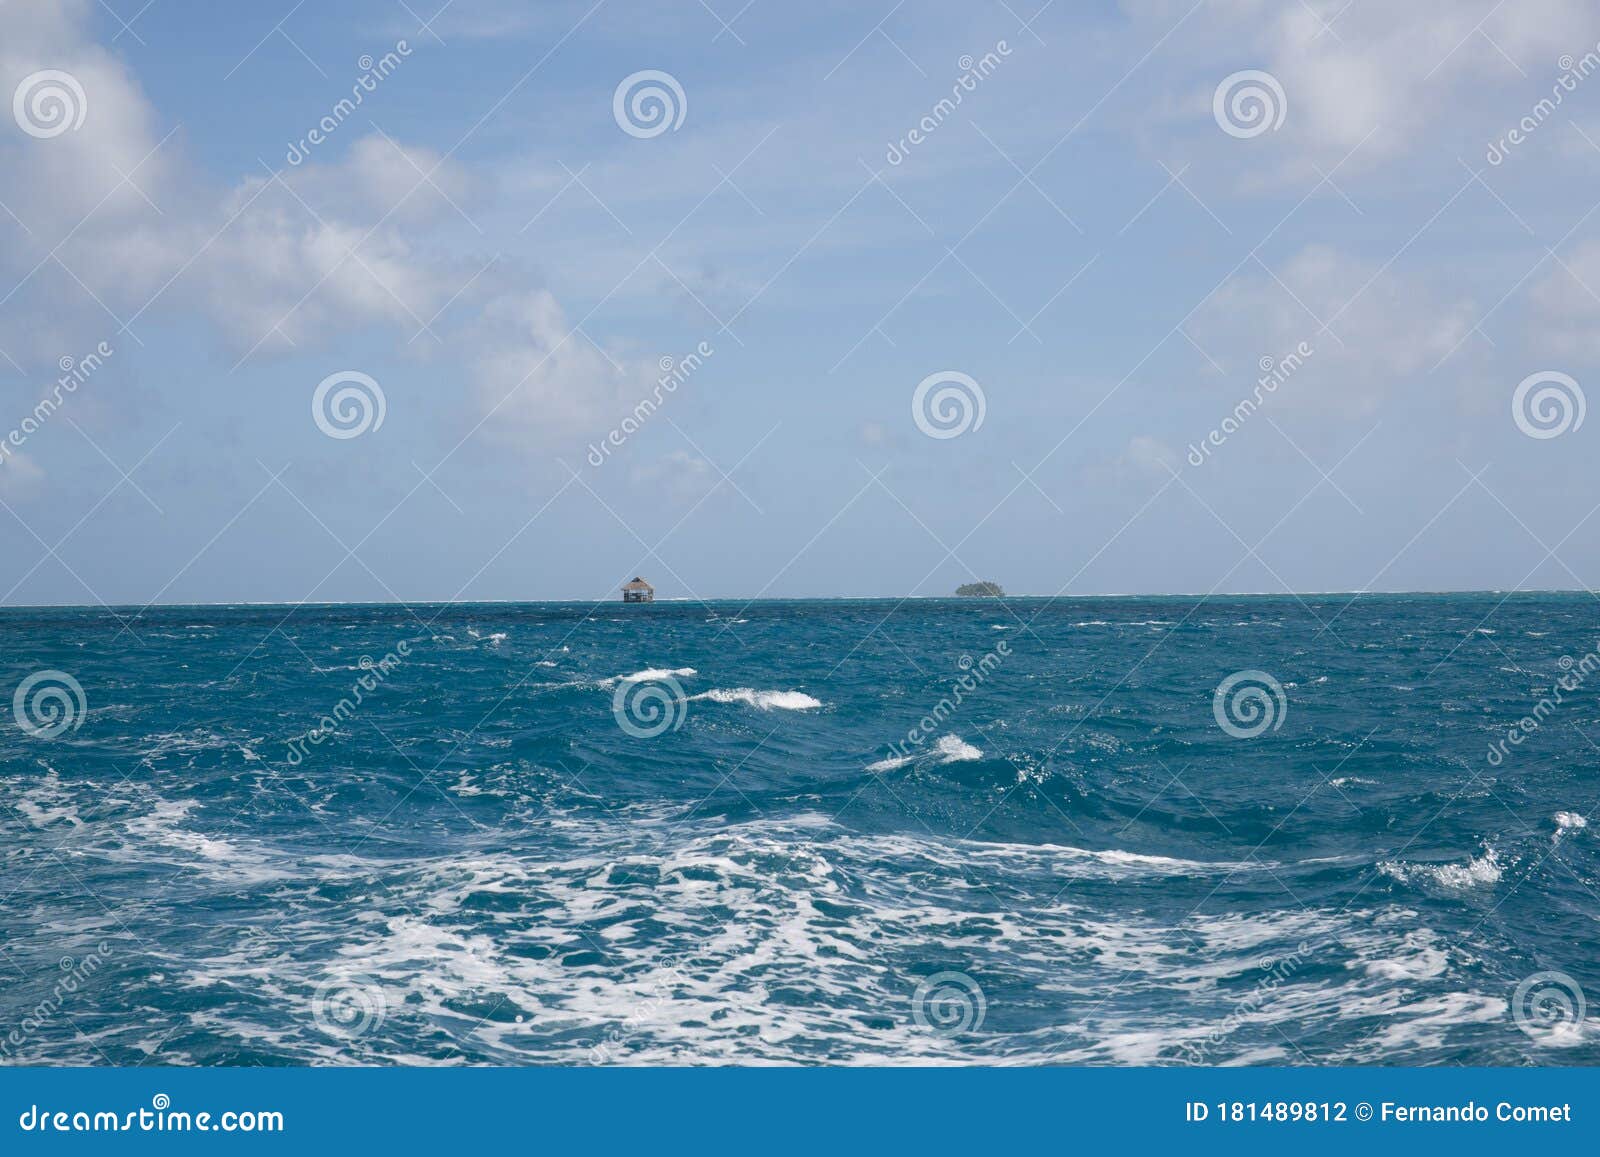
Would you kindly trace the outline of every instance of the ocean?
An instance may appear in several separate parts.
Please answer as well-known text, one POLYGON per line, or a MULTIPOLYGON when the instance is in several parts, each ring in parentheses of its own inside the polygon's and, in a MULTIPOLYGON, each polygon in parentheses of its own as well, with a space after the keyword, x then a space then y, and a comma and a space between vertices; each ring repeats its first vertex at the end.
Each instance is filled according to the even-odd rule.
POLYGON ((0 1062, 51 1065, 1003 1064, 1576 1065, 1600 1063, 1600 857, 1593 818, 1600 761, 1600 603, 1590 594, 1441 595, 396 605, 221 606, 0 610, 9 712, 1 725, 0 1062))

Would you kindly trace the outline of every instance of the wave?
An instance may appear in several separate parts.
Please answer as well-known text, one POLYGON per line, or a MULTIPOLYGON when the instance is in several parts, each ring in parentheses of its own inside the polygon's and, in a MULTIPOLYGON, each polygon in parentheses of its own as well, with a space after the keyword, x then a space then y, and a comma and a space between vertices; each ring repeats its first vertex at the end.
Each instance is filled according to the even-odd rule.
POLYGON ((1488 847, 1482 856, 1470 858, 1465 864, 1450 863, 1438 864, 1386 861, 1378 864, 1379 871, 1402 883, 1419 883, 1454 890, 1465 890, 1496 883, 1501 879, 1504 870, 1494 847, 1488 847))
POLYGON ((908 755, 891 756, 868 765, 865 770, 872 773, 880 773, 886 771, 894 770, 912 763, 916 757, 913 753, 908 755))
POLYGON ((691 667, 669 668, 649 668, 629 674, 614 676, 599 680, 597 685, 603 687, 611 687, 621 683, 662 681, 671 678, 688 678, 698 675, 697 669, 691 667))
POLYGON ((1555 824, 1555 830, 1552 836, 1552 844, 1559 844, 1564 837, 1588 826, 1587 818, 1582 814, 1570 811, 1559 811, 1552 817, 1555 824))
POLYGON ((946 764, 956 762, 975 761, 983 758, 983 751, 953 734, 943 735, 936 743, 935 750, 942 757, 940 762, 946 764))
POLYGON ((708 700, 720 703, 742 703, 764 710, 778 709, 787 710, 804 710, 820 708, 824 705, 814 697, 799 691, 758 690, 749 688, 715 689, 687 697, 691 700, 708 700))
POLYGON ((920 758, 926 756, 941 765, 957 762, 977 761, 983 757, 983 752, 954 734, 946 734, 938 739, 931 749, 899 754, 885 758, 868 765, 865 770, 873 774, 897 769, 913 763, 920 758))

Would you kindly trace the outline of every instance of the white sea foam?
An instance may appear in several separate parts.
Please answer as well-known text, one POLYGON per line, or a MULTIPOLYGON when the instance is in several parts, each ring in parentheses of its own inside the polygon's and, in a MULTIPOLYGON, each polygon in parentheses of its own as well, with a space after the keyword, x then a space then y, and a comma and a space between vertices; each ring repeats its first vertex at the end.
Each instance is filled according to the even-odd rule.
POLYGON ((687 697, 692 700, 708 700, 720 703, 741 703, 764 710, 780 709, 785 710, 803 710, 819 708, 824 706, 819 700, 805 693, 796 691, 760 690, 749 688, 715 689, 687 697))
POLYGON ((948 734, 940 737, 935 746, 935 750, 943 757, 939 762, 946 763, 980 760, 984 754, 981 750, 953 734, 948 734))
POLYGON ((1567 835, 1587 827, 1588 823, 1586 817, 1579 813, 1568 811, 1561 811, 1554 815, 1555 830, 1552 836, 1552 843, 1557 844, 1567 835))
POLYGON ((598 681, 598 686, 611 687, 621 683, 662 681, 669 678, 689 678, 698 674, 697 669, 690 667, 679 668, 649 668, 629 674, 615 676, 598 681))
POLYGON ((1438 864, 1391 861, 1382 862, 1377 866, 1381 872, 1403 883, 1417 883, 1453 890, 1465 890, 1498 882, 1504 872, 1495 848, 1490 847, 1480 856, 1471 858, 1465 863, 1448 863, 1438 864))
MULTIPOLYGON (((200 886, 237 893, 243 872, 271 875, 270 904, 236 920, 196 922, 182 942, 161 937, 139 949, 165 990, 201 993, 158 1032, 127 1018, 41 1045, 35 1060, 88 1062, 100 1050, 190 1064, 234 1047, 301 1064, 609 1063, 656 1064, 1250 1063, 1304 1059, 1281 1051, 1283 1039, 1318 1039, 1317 1061, 1414 1063, 1505 1015, 1505 993, 1470 991, 1473 971, 1456 972, 1443 941, 1404 906, 1192 913, 1186 901, 1164 917, 1144 902, 1108 907, 1090 891, 1101 881, 1183 887, 1188 878, 1290 872, 1297 864, 1189 860, 1130 851, 963 840, 914 832, 862 834, 818 814, 682 827, 681 808, 633 804, 610 816, 542 811, 538 831, 508 847, 506 831, 464 837, 444 853, 406 859, 383 853, 315 856, 232 834, 225 821, 184 800, 145 812, 145 823, 98 825, 131 837, 130 858, 193 868, 165 883, 174 904, 200 886), (928 961, 954 961, 989 995, 989 1018, 977 1031, 947 1035, 917 1025, 912 1002, 928 961), (350 1026, 313 1015, 315 994, 332 990, 384 1011, 350 1026), (1058 1015, 1014 1030, 995 1002, 1014 990, 1058 1015)), ((73 849, 112 846, 77 832, 73 849)), ((117 934, 112 916, 82 935, 117 934)))
POLYGON ((879 773, 897 769, 913 762, 915 758, 915 754, 905 754, 907 755, 891 756, 867 765, 866 771, 874 773, 879 773))
POLYGON ((1363 967, 1369 976, 1394 980, 1422 980, 1441 976, 1446 972, 1449 960, 1446 948, 1440 945, 1435 934, 1428 928, 1406 934, 1390 954, 1380 958, 1348 962, 1347 967, 1363 967))
POLYGON ((894 770, 913 763, 922 758, 941 764, 980 760, 984 753, 955 734, 947 734, 940 737, 931 748, 914 750, 882 759, 866 766, 868 772, 877 773, 894 770))
POLYGON ((276 860, 269 849, 246 847, 227 839, 194 830, 184 823, 198 804, 196 800, 158 800, 151 811, 124 821, 124 829, 135 841, 110 855, 112 859, 155 860, 178 864, 215 880, 234 885, 251 885, 289 878, 293 874, 288 864, 276 860))
POLYGON ((53 769, 48 769, 44 777, 14 800, 12 806, 35 827, 44 828, 61 821, 76 827, 84 826, 76 801, 60 781, 58 773, 53 769))

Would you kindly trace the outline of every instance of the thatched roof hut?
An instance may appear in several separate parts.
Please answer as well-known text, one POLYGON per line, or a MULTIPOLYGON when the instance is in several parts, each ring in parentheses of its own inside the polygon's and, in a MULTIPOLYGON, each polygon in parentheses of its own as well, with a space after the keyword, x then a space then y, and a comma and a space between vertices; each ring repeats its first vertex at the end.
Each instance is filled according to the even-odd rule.
POLYGON ((640 577, 635 576, 632 580, 624 584, 621 589, 624 602, 652 602, 654 597, 654 588, 640 577))

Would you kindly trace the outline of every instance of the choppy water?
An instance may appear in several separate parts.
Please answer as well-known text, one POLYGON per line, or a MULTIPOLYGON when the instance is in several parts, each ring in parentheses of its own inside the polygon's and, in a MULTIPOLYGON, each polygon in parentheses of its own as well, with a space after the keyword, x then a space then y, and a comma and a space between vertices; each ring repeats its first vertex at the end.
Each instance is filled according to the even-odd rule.
MULTIPOLYGON (((32 673, 69 673, 83 691, 55 702, 76 724, 53 736, 0 724, 0 1060, 31 1063, 1589 1063, 1600 1061, 1599 601, 1587 595, 0 611, 7 696, 32 673), (1214 691, 1232 672, 1258 670, 1278 681, 1219 722, 1214 691), (1509 727, 1538 711, 1495 765, 1487 754, 1509 727)), ((63 726, 35 684, 22 704, 22 721, 63 726)))

